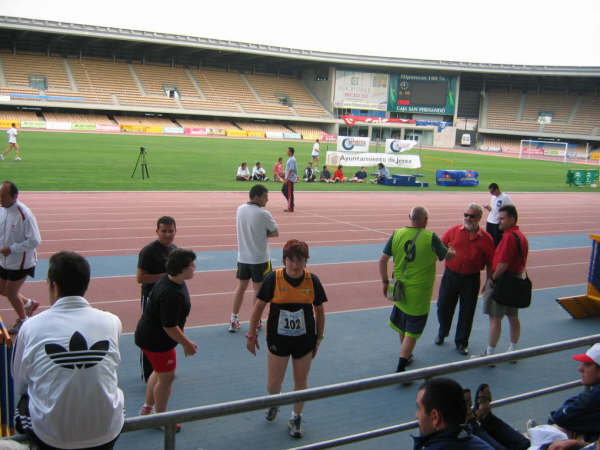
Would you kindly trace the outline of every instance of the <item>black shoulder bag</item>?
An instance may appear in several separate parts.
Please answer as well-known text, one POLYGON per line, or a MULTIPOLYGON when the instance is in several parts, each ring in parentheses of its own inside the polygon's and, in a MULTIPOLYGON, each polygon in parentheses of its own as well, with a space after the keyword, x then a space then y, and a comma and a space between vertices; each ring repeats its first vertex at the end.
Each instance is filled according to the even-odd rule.
MULTIPOLYGON (((525 270, 524 277, 520 274, 505 272, 494 282, 492 297, 496 302, 505 306, 520 308, 526 308, 530 306, 532 293, 532 284, 525 270)), ((525 266, 525 261, 519 237, 515 232, 512 232, 516 239, 519 252, 525 266)))

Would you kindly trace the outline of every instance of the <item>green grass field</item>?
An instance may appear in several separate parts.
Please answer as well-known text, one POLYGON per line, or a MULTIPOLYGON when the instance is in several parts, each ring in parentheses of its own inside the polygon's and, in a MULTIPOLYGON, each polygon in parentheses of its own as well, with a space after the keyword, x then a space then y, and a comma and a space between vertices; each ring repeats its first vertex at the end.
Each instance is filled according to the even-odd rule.
MULTIPOLYGON (((0 164, 4 179, 13 180, 22 190, 247 190, 249 185, 234 181, 235 172, 241 161, 247 161, 250 168, 260 160, 271 177, 274 163, 279 156, 286 158, 287 145, 295 146, 300 173, 309 160, 312 142, 282 142, 172 136, 122 135, 21 131, 18 140, 23 161, 13 161, 14 154, 10 154, 0 164), (150 178, 142 181, 140 169, 131 177, 141 146, 146 148, 150 178)), ((594 168, 590 166, 553 162, 522 160, 485 154, 468 154, 446 151, 413 150, 409 153, 421 153, 423 168, 418 170, 393 169, 391 173, 421 173, 430 185, 426 190, 471 190, 486 191, 489 183, 495 180, 505 191, 574 191, 599 192, 592 188, 569 188, 565 183, 567 168, 594 168), (476 169, 480 175, 480 186, 473 188, 450 188, 435 186, 435 169, 476 169)), ((398 188, 366 184, 346 183, 342 184, 298 183, 297 190, 333 190, 404 191, 418 188, 398 188)), ((344 175, 351 177, 358 168, 346 166, 344 175)), ((321 153, 324 160, 326 145, 321 145, 321 153)), ((329 150, 335 150, 335 144, 329 144, 329 150)), ((376 168, 366 168, 370 174, 376 168)))

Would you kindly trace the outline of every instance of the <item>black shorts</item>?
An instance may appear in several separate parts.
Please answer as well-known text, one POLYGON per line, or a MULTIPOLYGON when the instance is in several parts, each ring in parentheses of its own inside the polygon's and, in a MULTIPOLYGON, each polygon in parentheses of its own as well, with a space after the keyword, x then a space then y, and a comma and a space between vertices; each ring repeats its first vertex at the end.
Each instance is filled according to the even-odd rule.
POLYGON ((271 336, 267 335, 267 345, 270 352, 277 356, 286 357, 291 355, 293 359, 299 359, 313 351, 316 346, 317 336, 315 335, 310 335, 297 337, 281 336, 277 335, 271 336))
POLYGON ((421 335, 426 325, 428 315, 415 316, 407 314, 394 305, 390 316, 389 323, 392 328, 401 333, 413 338, 418 339, 421 335))
POLYGON ((253 282, 258 283, 263 281, 266 275, 272 271, 271 260, 265 263, 255 264, 237 263, 237 270, 236 277, 241 280, 248 280, 251 278, 253 282))
POLYGON ((11 281, 18 281, 24 278, 29 275, 33 279, 35 275, 35 266, 27 269, 17 270, 12 270, 6 269, 0 266, 0 279, 11 281))

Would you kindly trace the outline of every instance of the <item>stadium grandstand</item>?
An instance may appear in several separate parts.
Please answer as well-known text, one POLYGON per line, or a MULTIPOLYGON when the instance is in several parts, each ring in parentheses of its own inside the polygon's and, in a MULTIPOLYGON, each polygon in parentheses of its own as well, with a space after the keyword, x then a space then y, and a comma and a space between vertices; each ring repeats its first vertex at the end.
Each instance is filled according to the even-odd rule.
POLYGON ((582 159, 596 159, 600 143, 600 67, 567 67, 484 64, 349 55, 115 28, 2 16, 0 20, 0 112, 4 125, 17 120, 21 127, 209 135, 248 136, 255 138, 315 139, 324 135, 366 136, 377 142, 387 138, 413 139, 423 147, 454 148, 523 154, 523 141, 564 143, 568 154, 582 159))

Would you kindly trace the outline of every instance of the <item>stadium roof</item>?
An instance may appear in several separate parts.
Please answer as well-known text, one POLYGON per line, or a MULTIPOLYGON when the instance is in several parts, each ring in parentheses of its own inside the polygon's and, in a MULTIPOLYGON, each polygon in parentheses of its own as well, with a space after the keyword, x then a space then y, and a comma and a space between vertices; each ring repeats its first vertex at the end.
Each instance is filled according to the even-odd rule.
POLYGON ((254 64, 277 71, 292 72, 311 63, 318 66, 333 65, 351 67, 357 70, 386 71, 409 70, 431 70, 449 73, 467 73, 577 77, 600 77, 600 67, 558 66, 544 66, 480 63, 383 57, 325 52, 243 42, 103 26, 5 16, 0 16, 0 46, 11 48, 26 43, 29 50, 49 51, 66 54, 74 49, 86 50, 92 56, 111 56, 116 50, 122 59, 139 59, 141 55, 147 55, 150 60, 175 58, 178 64, 226 65, 232 63, 254 64))

